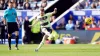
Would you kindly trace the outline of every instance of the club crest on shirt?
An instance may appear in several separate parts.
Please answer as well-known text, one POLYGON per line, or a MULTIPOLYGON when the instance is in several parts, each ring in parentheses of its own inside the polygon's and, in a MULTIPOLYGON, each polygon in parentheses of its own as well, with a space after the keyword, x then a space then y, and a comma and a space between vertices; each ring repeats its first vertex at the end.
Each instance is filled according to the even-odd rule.
POLYGON ((13 13, 12 11, 12 15, 15 15, 14 11, 13 13))

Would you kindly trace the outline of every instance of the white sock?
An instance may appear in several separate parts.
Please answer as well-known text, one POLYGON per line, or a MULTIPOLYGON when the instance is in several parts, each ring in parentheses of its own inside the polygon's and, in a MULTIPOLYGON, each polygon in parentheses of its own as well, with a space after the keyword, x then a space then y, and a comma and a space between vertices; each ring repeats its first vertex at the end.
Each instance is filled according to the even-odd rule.
POLYGON ((42 40, 37 49, 39 50, 44 44, 46 36, 44 35, 43 39, 42 40))

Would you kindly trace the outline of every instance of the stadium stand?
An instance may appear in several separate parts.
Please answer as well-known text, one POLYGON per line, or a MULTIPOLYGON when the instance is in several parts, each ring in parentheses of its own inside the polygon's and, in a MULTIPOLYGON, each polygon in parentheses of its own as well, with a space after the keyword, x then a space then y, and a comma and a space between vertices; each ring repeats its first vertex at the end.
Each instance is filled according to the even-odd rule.
POLYGON ((14 6, 17 10, 33 10, 37 8, 35 7, 38 7, 45 6, 45 7, 54 1, 55 0, 0 0, 0 10, 4 10, 9 6, 7 5, 9 1, 13 2, 14 6))
POLYGON ((47 12, 45 13, 53 11, 54 8, 57 8, 57 11, 60 12, 55 15, 57 19, 57 17, 58 17, 67 10, 79 0, 68 0, 70 1, 64 0, 60 0, 52 6, 44 12, 47 12), (66 9, 65 7, 66 4, 66 9))
POLYGON ((53 29, 55 29, 57 33, 61 36, 63 35, 63 37, 67 35, 65 34, 69 34, 73 36, 78 36, 80 41, 80 43, 86 43, 95 42, 93 41, 96 37, 96 40, 95 41, 99 39, 100 33, 99 35, 100 31, 100 9, 98 9, 99 7, 99 0, 92 0, 94 1, 90 0, 79 0, 79 2, 78 2, 68 10, 66 11, 57 18, 52 24, 53 29), (86 24, 84 20, 87 18, 91 18, 92 20, 92 24, 88 25, 86 24), (72 20, 72 22, 69 26, 68 29, 66 29, 66 25, 68 25, 68 21, 71 20, 72 20), (73 29, 72 25, 73 23, 74 27, 73 29), (69 29, 70 27, 70 30, 67 30, 69 29), (86 2, 89 1, 91 2, 86 2), (88 8, 85 8, 86 7, 88 8))
MULTIPOLYGON (((85 1, 79 2, 77 3, 77 6, 75 7, 75 9, 71 9, 71 10, 65 12, 69 12, 64 14, 63 14, 63 16, 60 16, 60 18, 57 19, 57 21, 55 21, 57 23, 53 24, 53 28, 58 30, 58 26, 61 27, 61 28, 59 28, 59 29, 62 29, 62 23, 61 23, 63 19, 65 22, 63 23, 65 27, 69 20, 72 20, 73 24, 74 24, 74 28, 72 29, 77 30, 78 27, 78 30, 88 30, 88 28, 92 28, 94 30, 95 27, 95 31, 97 28, 99 30, 98 28, 100 28, 99 26, 100 24, 99 24, 99 21, 100 21, 99 17, 100 13, 99 13, 99 9, 97 8, 99 5, 98 5, 95 7, 93 4, 99 4, 99 0, 85 0, 85 1), (84 21, 86 18, 91 18, 93 22, 92 23, 91 25, 86 25, 84 21), (89 4, 89 6, 86 5, 89 4), (91 7, 90 5, 92 5, 91 7), (79 4, 81 4, 79 5, 79 4), (62 18, 64 18, 62 19, 62 18), (87 8, 86 8, 87 7, 87 8)), ((63 28, 63 31, 66 27, 63 28)), ((54 23, 54 22, 53 22, 54 23)))
POLYGON ((100 0, 85 0, 81 3, 79 3, 79 5, 75 8, 76 10, 85 9, 100 9, 100 0))
MULTIPOLYGON (((7 5, 9 1, 13 2, 14 7, 18 10, 17 11, 19 22, 20 26, 19 24, 19 44, 22 44, 22 35, 24 34, 21 34, 25 32, 22 32, 23 28, 22 30, 23 26, 23 25, 25 17, 31 18, 33 15, 33 17, 37 15, 38 12, 39 14, 39 9, 41 6, 41 4, 44 3, 47 3, 47 5, 45 6, 46 5, 44 4, 42 6, 48 7, 48 6, 52 6, 50 5, 56 0, 0 0, 0 19, 4 18, 3 17, 4 10, 7 9, 8 5, 7 5), (33 6, 33 7, 32 8, 32 6, 33 6)), ((8 43, 7 40, 8 42, 7 37, 8 36, 6 36, 4 41, 6 45, 8 43)), ((15 42, 15 41, 12 37, 12 44, 16 43, 15 42)), ((7 32, 4 33, 7 35, 7 32)), ((0 38, 0 42, 1 44, 1 40, 0 38)), ((1 35, 0 37, 1 39, 1 35)), ((14 35, 13 34, 13 36, 14 36, 14 35)))
MULTIPOLYGON (((100 5, 99 7, 100 3, 99 0, 86 0, 81 2, 75 3, 80 0, 70 0, 69 2, 65 2, 68 0, 59 0, 58 2, 54 4, 46 10, 44 11, 47 13, 53 11, 54 8, 57 8, 58 9, 58 13, 54 16, 53 17, 58 19, 54 20, 52 18, 53 24, 52 22, 52 27, 56 30, 58 31, 56 32, 62 33, 60 34, 68 32, 71 33, 71 32, 72 31, 73 34, 73 32, 76 33, 73 31, 72 30, 76 30, 78 31, 81 30, 100 30, 100 15, 99 17, 100 13, 99 14, 100 10, 99 9, 100 5), (86 18, 91 18, 93 21, 91 25, 86 25, 84 21, 85 19, 86 18), (71 30, 69 31, 64 31, 66 30, 71 30), (74 6, 71 5, 75 4, 74 5, 74 6), (65 7, 66 4, 66 9, 65 7)), ((39 8, 41 7, 45 7, 45 8, 55 0, 12 0, 10 1, 14 2, 14 6, 18 11, 18 17, 21 18, 22 16, 22 19, 26 19, 25 18, 27 15, 29 19, 30 17, 29 21, 31 21, 35 18, 34 17, 38 16, 39 12, 39 8)), ((4 12, 1 10, 5 10, 7 8, 7 4, 8 0, 0 0, 0 9, 2 13, 1 12, 0 14, 0 18, 2 18, 2 15, 1 14, 4 12)), ((22 25, 24 20, 21 20, 19 18, 20 24, 20 38, 19 43, 22 43, 22 36, 25 33, 21 31, 24 29, 21 30, 21 27, 23 27, 22 25), (23 34, 21 34, 22 32, 23 34)), ((82 31, 83 34, 86 31, 82 31)), ((75 34, 79 34, 81 31, 78 33, 75 34)), ((37 40, 40 40, 38 37, 37 40)), ((80 36, 86 35, 84 34, 80 36)), ((80 40, 82 41, 85 39, 81 40, 83 39, 80 40)), ((32 34, 31 37, 33 37, 32 34)), ((33 30, 35 29, 30 29, 33 30)), ((14 44, 14 39, 13 42, 14 44)))

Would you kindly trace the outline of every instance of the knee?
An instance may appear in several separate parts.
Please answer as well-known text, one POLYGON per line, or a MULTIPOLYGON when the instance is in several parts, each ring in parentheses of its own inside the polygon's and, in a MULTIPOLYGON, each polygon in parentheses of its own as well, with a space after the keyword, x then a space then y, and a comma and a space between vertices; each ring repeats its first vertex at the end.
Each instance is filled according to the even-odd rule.
POLYGON ((44 36, 45 41, 48 37, 48 35, 44 35, 44 36))
POLYGON ((11 38, 11 34, 8 34, 8 38, 11 38))
POLYGON ((19 34, 17 30, 15 33, 15 36, 18 36, 19 34))

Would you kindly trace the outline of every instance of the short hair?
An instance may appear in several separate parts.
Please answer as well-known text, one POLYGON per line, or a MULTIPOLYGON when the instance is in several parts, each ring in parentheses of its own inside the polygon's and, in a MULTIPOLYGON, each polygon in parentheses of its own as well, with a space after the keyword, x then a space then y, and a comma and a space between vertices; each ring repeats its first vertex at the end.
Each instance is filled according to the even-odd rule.
POLYGON ((14 2, 9 1, 8 4, 11 3, 12 4, 14 2))

